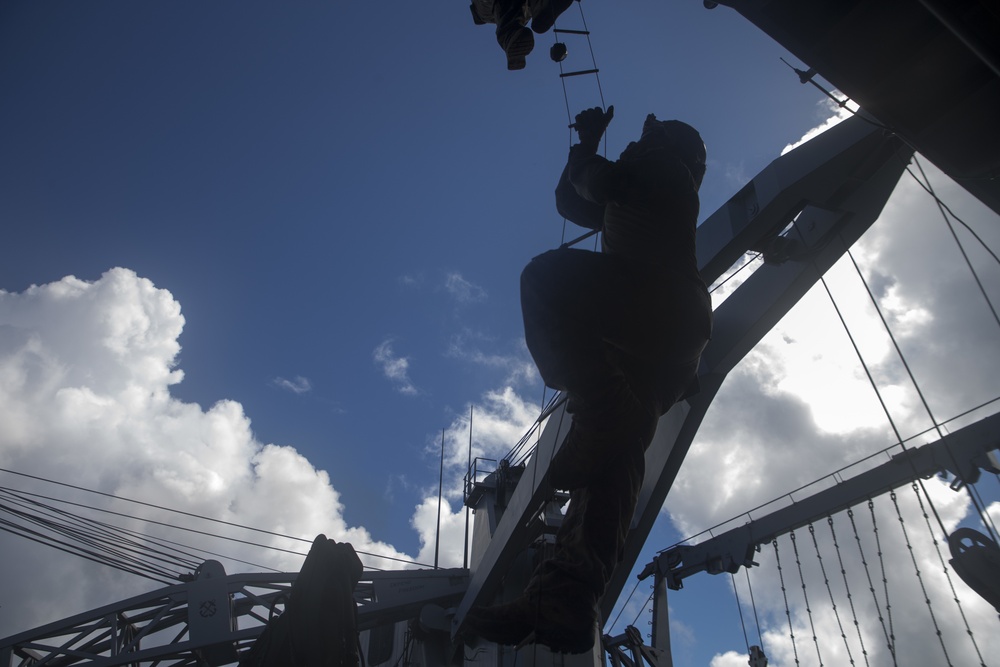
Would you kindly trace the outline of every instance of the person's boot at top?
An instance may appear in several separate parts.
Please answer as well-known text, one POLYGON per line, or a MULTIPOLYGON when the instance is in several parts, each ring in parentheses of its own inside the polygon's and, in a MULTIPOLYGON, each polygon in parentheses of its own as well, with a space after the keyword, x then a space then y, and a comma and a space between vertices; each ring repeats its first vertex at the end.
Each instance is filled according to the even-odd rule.
POLYGON ((550 29, 559 15, 571 4, 573 0, 473 0, 470 7, 474 23, 480 26, 489 23, 496 24, 496 36, 498 43, 507 56, 507 70, 522 70, 526 64, 526 57, 534 48, 534 38, 532 32, 543 33, 550 29), (531 29, 526 26, 530 19, 531 29))

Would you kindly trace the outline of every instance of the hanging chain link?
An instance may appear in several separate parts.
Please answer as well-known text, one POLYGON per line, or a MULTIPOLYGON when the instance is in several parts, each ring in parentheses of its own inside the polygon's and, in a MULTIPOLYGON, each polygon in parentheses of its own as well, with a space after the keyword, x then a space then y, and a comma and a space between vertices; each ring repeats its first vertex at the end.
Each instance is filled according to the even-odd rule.
POLYGON ((864 643, 850 588, 842 555, 836 535, 833 519, 831 515, 827 520, 830 530, 833 543, 838 560, 848 601, 850 606, 853 622, 858 638, 865 664, 869 666, 868 655, 864 643))
POLYGON ((885 602, 886 615, 888 619, 888 629, 887 646, 893 658, 893 664, 896 665, 895 639, 892 615, 892 608, 889 596, 888 583, 878 527, 874 507, 873 501, 869 498, 868 506, 872 522, 873 532, 875 538, 882 579, 885 602))
POLYGON ((954 601, 957 606, 965 627, 967 633, 975 649, 981 666, 986 667, 981 653, 967 619, 951 578, 944 558, 942 554, 940 544, 931 524, 929 516, 925 508, 917 482, 913 482, 911 486, 916 496, 921 511, 924 518, 945 577, 948 582, 954 601))
POLYGON ((808 527, 816 555, 831 604, 832 609, 845 646, 849 661, 851 665, 855 664, 840 617, 828 576, 826 572, 824 562, 819 548, 814 526, 811 522, 808 527))
POLYGON ((775 552, 777 567, 785 608, 786 615, 789 627, 789 634, 792 644, 794 660, 796 666, 800 664, 797 652, 797 646, 795 640, 795 636, 791 618, 790 609, 781 565, 777 539, 775 539, 771 542, 775 552))
MULTIPOLYGON (((893 658, 893 664, 896 665, 895 656, 883 613, 879 603, 869 567, 860 536, 854 517, 853 509, 848 509, 847 514, 851 524, 853 535, 857 545, 866 576, 870 593, 871 593, 877 614, 878 619, 882 628, 888 647, 893 658)), ((872 501, 869 499, 869 506, 873 507, 872 501)))
POLYGON ((823 662, 811 610, 809 603, 800 557, 798 552, 795 532, 794 530, 789 533, 792 541, 793 549, 794 553, 807 613, 812 633, 812 638, 816 649, 819 665, 819 667, 823 667, 823 662))
POLYGON ((900 510, 896 493, 892 490, 890 497, 894 504, 904 538, 906 546, 909 551, 916 575, 923 593, 926 605, 933 623, 934 628, 947 663, 949 667, 953 667, 945 645, 942 633, 935 617, 929 596, 921 574, 914 550, 909 538, 906 528, 904 519, 900 510))

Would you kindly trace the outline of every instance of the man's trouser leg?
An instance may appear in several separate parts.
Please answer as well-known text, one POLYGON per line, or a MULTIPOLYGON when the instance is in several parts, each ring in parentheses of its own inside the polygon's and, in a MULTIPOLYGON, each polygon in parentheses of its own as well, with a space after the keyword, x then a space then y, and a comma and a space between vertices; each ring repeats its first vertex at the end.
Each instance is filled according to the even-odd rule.
POLYGON ((619 455, 593 484, 576 490, 571 493, 569 506, 556 537, 555 556, 540 565, 529 587, 542 591, 563 581, 570 580, 586 588, 596 600, 602 596, 606 585, 621 555, 628 533, 644 474, 644 454, 647 443, 638 440, 622 444, 619 455))
POLYGON ((589 648, 593 639, 593 626, 599 612, 597 605, 616 566, 620 560, 643 479, 645 443, 638 440, 620 448, 620 455, 595 482, 572 492, 568 509, 557 535, 554 556, 538 565, 525 591, 526 602, 537 607, 536 633, 540 642, 555 648, 580 652, 589 648))
POLYGON ((522 272, 521 290, 526 342, 546 384, 567 392, 573 420, 566 442, 551 465, 551 481, 556 488, 573 489, 585 484, 593 472, 604 468, 606 457, 620 445, 622 440, 651 439, 660 410, 653 389, 648 382, 637 383, 621 369, 621 359, 628 358, 641 367, 641 352, 651 356, 664 341, 663 327, 657 325, 656 299, 648 295, 656 287, 641 279, 621 258, 580 250, 560 249, 536 257, 522 272))

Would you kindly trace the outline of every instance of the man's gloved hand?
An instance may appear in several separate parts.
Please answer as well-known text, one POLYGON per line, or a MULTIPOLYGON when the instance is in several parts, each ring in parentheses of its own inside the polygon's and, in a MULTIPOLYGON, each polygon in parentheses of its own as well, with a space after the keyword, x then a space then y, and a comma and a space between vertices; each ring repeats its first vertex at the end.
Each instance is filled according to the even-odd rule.
POLYGON ((577 130, 581 144, 596 149, 606 129, 614 115, 614 106, 609 106, 606 113, 599 107, 584 110, 575 116, 575 123, 570 126, 577 130))

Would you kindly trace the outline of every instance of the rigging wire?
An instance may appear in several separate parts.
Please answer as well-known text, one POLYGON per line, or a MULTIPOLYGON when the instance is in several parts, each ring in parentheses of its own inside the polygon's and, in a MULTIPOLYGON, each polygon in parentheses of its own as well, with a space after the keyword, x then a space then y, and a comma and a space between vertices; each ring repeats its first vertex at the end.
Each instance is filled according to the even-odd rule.
MULTIPOLYGON (((895 435, 896 440, 905 448, 905 442, 892 416, 870 369, 862 354, 854 336, 847 324, 842 312, 834 297, 824 276, 820 275, 820 282, 827 294, 839 320, 842 325, 870 383, 875 393, 879 403, 895 435)), ((812 265, 816 272, 820 272, 814 262, 812 265)))
MULTIPOLYGON (((116 537, 114 531, 92 530, 92 527, 59 519, 59 513, 50 511, 47 506, 39 505, 33 510, 24 503, 15 499, 13 503, 27 509, 16 509, 11 504, 2 508, 9 514, 27 524, 32 524, 53 534, 62 536, 94 549, 94 553, 102 553, 109 563, 123 563, 142 569, 158 570, 162 574, 169 576, 173 573, 166 566, 184 567, 186 563, 173 555, 160 551, 151 549, 147 550, 147 561, 141 561, 132 554, 143 551, 141 547, 137 548, 134 540, 116 537), (154 565, 151 560, 164 565, 154 565)), ((10 521, 9 525, 17 525, 10 521)))
MULTIPOLYGON (((860 278, 870 299, 906 373, 919 398, 924 410, 930 419, 940 439, 945 445, 945 450, 957 468, 957 461, 947 441, 940 422, 936 418, 931 409, 929 403, 908 362, 878 303, 853 254, 848 247, 846 253, 860 278)), ((947 535, 948 531, 945 527, 922 480, 918 481, 943 534, 947 535)), ((979 505, 974 495, 969 492, 969 497, 982 518, 984 511, 979 505)))
POLYGON ((226 536, 215 533, 195 529, 157 520, 90 506, 74 502, 56 499, 41 495, 27 492, 20 492, 27 494, 97 511, 125 518, 142 521, 149 524, 162 526, 196 534, 220 539, 256 547, 302 556, 307 554, 300 552, 226 536))
POLYGON ((118 535, 117 527, 88 520, 37 502, 19 500, 15 498, 9 501, 26 509, 17 510, 10 506, 2 507, 5 511, 27 523, 31 523, 104 552, 112 558, 117 557, 119 562, 129 562, 141 567, 148 565, 149 560, 179 567, 197 567, 196 563, 158 549, 143 546, 135 540, 118 535), (140 561, 132 554, 145 552, 146 561, 140 561), (67 516, 74 521, 66 521, 67 516))
POLYGON ((894 490, 890 492, 890 497, 894 505, 906 546, 910 554, 915 573, 921 588, 925 602, 946 661, 949 667, 953 667, 945 645, 943 635, 939 626, 931 604, 931 600, 919 568, 915 552, 910 540, 898 502, 897 495, 894 490))
POLYGON ((949 216, 965 228, 988 254, 1000 265, 1000 258, 976 232, 972 227, 956 214, 951 209, 936 193, 931 185, 930 180, 926 175, 915 154, 914 160, 927 183, 922 182, 907 166, 907 171, 911 176, 934 200, 939 207, 947 220, 949 216))
POLYGON ((647 608, 652 601, 655 594, 655 590, 650 593, 645 602, 631 624, 634 628, 638 623, 639 619, 643 613, 647 610, 647 608))
MULTIPOLYGON (((74 517, 77 522, 83 522, 95 528, 121 532, 165 549, 173 549, 175 558, 179 553, 178 563, 194 570, 204 559, 204 555, 212 556, 262 569, 278 572, 280 571, 271 567, 167 539, 153 536, 113 524, 99 521, 66 511, 58 510, 63 514, 74 517), (194 554, 194 550, 202 555, 194 554)), ((162 525, 171 528, 180 528, 174 525, 148 520, 113 511, 29 492, 0 487, 0 494, 15 495, 32 504, 45 507, 37 501, 31 501, 24 497, 29 496, 67 505, 84 508, 91 511, 115 515, 152 524, 162 525)))
POLYGON ((850 664, 854 665, 855 663, 840 616, 838 609, 826 571, 824 561, 821 554, 815 532, 814 524, 808 523, 808 529, 814 548, 816 556, 831 605, 831 609, 833 613, 842 637, 850 664))
MULTIPOLYGON (((993 518, 988 511, 985 511, 985 519, 988 523, 988 528, 992 529, 992 535, 995 542, 998 531, 996 525, 993 520, 993 518)), ((980 505, 985 507, 986 505, 976 484, 969 484, 970 491, 974 493, 980 505)))
POLYGON ((8 526, 2 530, 45 546, 103 565, 110 565, 125 572, 151 580, 164 585, 171 585, 176 584, 176 579, 171 575, 163 575, 140 571, 121 564, 117 565, 110 563, 101 555, 82 549, 71 544, 50 538, 32 530, 17 526, 6 520, 0 518, 0 526, 8 526))
MULTIPOLYGON (((868 507, 870 514, 882 578, 883 590, 885 601, 886 616, 888 617, 887 646, 893 659, 893 664, 897 666, 894 629, 892 615, 892 606, 890 601, 887 574, 883 554, 880 535, 875 513, 873 500, 869 498, 868 503, 868 507)), ((883 622, 883 631, 885 632, 885 625, 883 622)), ((873 596, 876 594, 873 589, 873 596)))
MULTIPOLYGON (((942 216, 966 263, 996 323, 1000 328, 1000 318, 979 276, 957 234, 945 210, 943 203, 934 191, 929 179, 926 174, 921 163, 915 153, 912 159, 926 182, 926 186, 913 174, 907 170, 922 187, 929 192, 934 199, 942 216)), ((1000 264, 1000 260, 994 253, 993 258, 1000 264)), ((967 224, 965 229, 969 229, 967 224)))
MULTIPOLYGON (((4 468, 0 468, 0 472, 18 476, 130 503, 219 524, 268 535, 311 544, 312 540, 283 534, 181 510, 174 509, 156 504, 124 497, 76 485, 47 478, 4 468)), ((126 517, 154 523, 185 531, 263 548, 303 556, 307 554, 278 547, 256 543, 231 537, 227 537, 174 524, 168 524, 145 518, 120 514, 126 517)), ((358 554, 413 565, 430 568, 431 566, 417 561, 356 550, 358 554)))
POLYGON ((751 266, 753 262, 762 257, 763 253, 757 252, 747 259, 743 264, 724 279, 711 287, 709 293, 713 293, 722 287, 728 282, 750 266, 751 266))
MULTIPOLYGON (((841 235, 837 235, 866 291, 887 335, 892 343, 898 357, 906 371, 911 383, 918 395, 922 405, 941 440, 946 440, 940 424, 934 415, 925 396, 880 307, 850 248, 841 235)), ((814 260, 811 264, 825 290, 848 337, 898 441, 903 442, 901 435, 883 399, 877 384, 872 375, 824 277, 814 260)), ((921 479, 920 484, 943 533, 948 533, 921 479)), ((982 520, 984 512, 971 492, 968 493, 982 520)), ((804 242, 804 236, 796 220, 792 221, 795 231, 804 242)), ((945 448, 953 462, 958 464, 946 441, 945 448)), ((978 277, 973 273, 977 283, 981 285, 978 277)), ((987 299, 992 311, 992 306, 987 299)))
POLYGON ((980 662, 981 667, 986 667, 981 653, 970 626, 954 585, 941 550, 940 544, 932 528, 929 517, 924 507, 922 499, 916 481, 910 485, 917 499, 922 514, 924 518, 929 532, 932 538, 933 545, 946 579, 949 585, 953 599, 958 609, 968 635, 975 649, 980 662))
POLYGON ((758 635, 759 645, 762 649, 764 645, 761 628, 757 611, 753 592, 749 574, 749 568, 744 568, 746 575, 751 602, 751 606, 754 613, 754 619, 758 635))
POLYGON ((634 594, 638 588, 641 582, 637 580, 637 581, 633 588, 628 597, 622 605, 622 606, 614 620, 611 622, 610 627, 614 627, 618 622, 620 618, 634 594))
POLYGON ((730 573, 733 588, 739 614, 740 622, 744 637, 746 649, 748 655, 751 653, 748 635, 742 609, 742 605, 739 596, 734 574, 730 573))
POLYGON ((540 436, 540 425, 554 410, 560 403, 566 400, 566 396, 556 391, 548 404, 544 406, 539 415, 521 438, 502 459, 507 461, 512 466, 523 464, 537 448, 537 437, 534 445, 528 447, 528 443, 537 432, 540 436))
MULTIPOLYGON (((787 65, 798 74, 801 83, 810 83, 832 100, 840 107, 852 115, 861 118, 864 122, 881 129, 896 137, 916 153, 917 149, 906 137, 902 135, 894 128, 877 121, 866 113, 859 113, 860 109, 853 109, 848 106, 849 98, 839 99, 830 91, 814 80, 815 71, 804 71, 796 68, 782 58, 779 59, 787 65)), ((980 245, 1000 264, 1000 258, 967 223, 954 213, 943 200, 939 198, 933 190, 928 179, 926 186, 907 166, 906 170, 921 187, 934 198, 935 202, 955 220, 969 231, 980 245)), ((979 179, 953 179, 957 182, 979 179)))
POLYGON ((832 515, 828 516, 827 520, 831 535, 832 541, 838 561, 846 594, 848 600, 855 629, 857 633, 862 654, 865 664, 869 666, 868 653, 865 647, 854 603, 847 576, 846 570, 836 534, 832 515))
MULTIPOLYGON (((878 619, 883 630, 888 647, 893 658, 893 664, 896 664, 894 651, 891 644, 880 604, 877 597, 869 566, 866 557, 859 532, 854 517, 853 508, 848 508, 847 515, 850 521, 854 538, 859 552, 867 580, 869 589, 872 595, 878 619)), ((866 658, 867 665, 867 652, 863 647, 863 652, 866 658)), ((856 613, 854 619, 856 625, 858 624, 856 613)), ((860 627, 858 627, 859 639, 861 635, 860 627)), ((853 600, 852 602, 852 614, 853 612, 853 600)), ((831 524, 831 533, 833 529, 831 524)))

